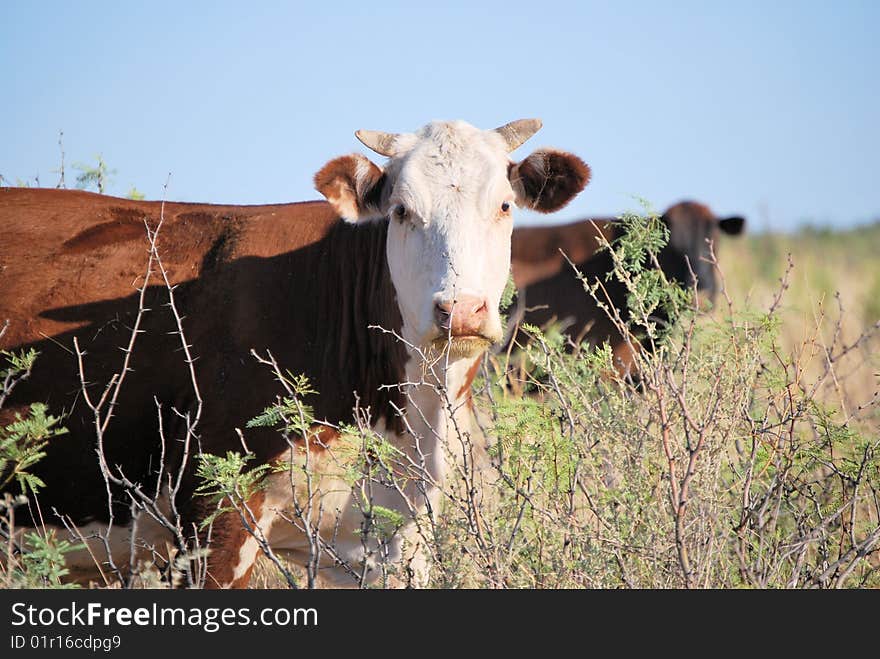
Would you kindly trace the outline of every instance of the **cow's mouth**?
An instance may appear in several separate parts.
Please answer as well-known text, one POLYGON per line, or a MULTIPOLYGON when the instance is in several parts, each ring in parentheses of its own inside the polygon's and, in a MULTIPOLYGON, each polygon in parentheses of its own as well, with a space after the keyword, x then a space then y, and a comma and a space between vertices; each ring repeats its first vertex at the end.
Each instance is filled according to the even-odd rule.
POLYGON ((469 335, 464 335, 440 336, 432 341, 432 347, 444 353, 448 353, 451 358, 458 358, 474 357, 483 353, 491 346, 494 341, 486 336, 478 334, 469 335))

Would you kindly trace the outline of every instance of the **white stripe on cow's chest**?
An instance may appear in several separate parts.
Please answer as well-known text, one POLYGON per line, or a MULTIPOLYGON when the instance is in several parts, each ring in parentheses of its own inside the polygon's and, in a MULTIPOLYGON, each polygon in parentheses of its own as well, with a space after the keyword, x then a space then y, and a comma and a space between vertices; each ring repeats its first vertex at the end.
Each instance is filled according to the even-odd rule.
MULTIPOLYGON (((354 489, 344 477, 354 446, 347 450, 331 449, 310 457, 312 477, 310 483, 302 472, 296 473, 296 495, 302 511, 310 510, 312 525, 331 546, 333 555, 347 562, 354 572, 361 574, 364 560, 374 564, 378 543, 362 536, 366 509, 378 506, 400 513, 406 522, 390 543, 388 560, 393 563, 406 559, 415 564, 424 563, 404 548, 421 544, 413 515, 420 515, 430 508, 436 515, 440 503, 441 487, 447 476, 449 460, 459 460, 463 445, 459 432, 470 432, 470 412, 458 396, 473 360, 462 360, 450 365, 444 389, 457 398, 447 404, 434 387, 427 384, 409 389, 406 413, 406 432, 400 433, 390 432, 382 421, 371 429, 403 454, 395 458, 397 471, 415 477, 398 480, 401 488, 397 489, 373 481, 369 487, 359 482, 354 489), (456 424, 450 423, 449 410, 455 410, 456 424)), ((304 513, 296 515, 293 511, 289 474, 277 474, 270 477, 277 482, 271 486, 285 488, 289 500, 270 531, 270 545, 278 555, 300 566, 308 564, 311 544, 302 528, 304 513)), ((341 567, 330 552, 323 552, 319 563, 324 581, 336 585, 357 585, 349 570, 341 567)), ((425 374, 411 367, 412 359, 407 368, 407 382, 421 382, 425 374)), ((378 576, 378 571, 374 568, 367 573, 368 578, 378 576)))

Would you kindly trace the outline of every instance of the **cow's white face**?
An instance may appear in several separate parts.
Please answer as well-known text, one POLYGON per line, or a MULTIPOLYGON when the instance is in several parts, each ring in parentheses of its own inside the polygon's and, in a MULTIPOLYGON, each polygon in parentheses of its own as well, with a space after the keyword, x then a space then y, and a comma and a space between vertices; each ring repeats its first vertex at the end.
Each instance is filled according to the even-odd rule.
POLYGON ((462 122, 430 124, 416 135, 411 148, 393 159, 386 171, 397 170, 388 200, 389 221, 387 249, 388 263, 404 323, 404 338, 417 345, 424 346, 444 342, 450 334, 453 355, 478 353, 503 336, 498 307, 510 270, 510 244, 515 196, 507 175, 508 160, 506 146, 499 133, 478 130, 462 122), (439 305, 453 304, 450 320, 439 305))
POLYGON ((361 131, 357 135, 367 145, 390 158, 383 171, 361 155, 335 159, 316 175, 316 186, 346 219, 359 221, 382 218, 388 222, 387 260, 403 322, 404 340, 422 348, 449 348, 450 359, 476 356, 503 335, 498 305, 508 278, 514 204, 548 212, 562 207, 586 185, 590 169, 575 156, 557 151, 538 151, 521 163, 512 163, 507 155, 541 126, 536 120, 516 122, 495 130, 483 131, 463 122, 433 122, 414 134, 393 135, 361 131))

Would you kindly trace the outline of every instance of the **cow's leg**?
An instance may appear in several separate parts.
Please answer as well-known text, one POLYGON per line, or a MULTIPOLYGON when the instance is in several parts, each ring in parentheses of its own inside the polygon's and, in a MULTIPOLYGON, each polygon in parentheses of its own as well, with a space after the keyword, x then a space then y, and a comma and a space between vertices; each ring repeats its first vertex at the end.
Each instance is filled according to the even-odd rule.
POLYGON ((270 528, 277 515, 277 507, 270 502, 265 490, 261 490, 252 496, 240 509, 223 513, 213 522, 205 582, 205 589, 244 588, 248 586, 255 562, 261 549, 260 540, 268 538, 270 528))

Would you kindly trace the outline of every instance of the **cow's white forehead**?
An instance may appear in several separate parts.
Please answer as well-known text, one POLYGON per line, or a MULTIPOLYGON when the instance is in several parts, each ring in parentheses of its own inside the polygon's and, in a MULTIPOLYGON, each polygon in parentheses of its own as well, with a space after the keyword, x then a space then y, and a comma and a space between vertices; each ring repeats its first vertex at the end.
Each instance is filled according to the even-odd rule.
POLYGON ((503 158, 507 150, 503 137, 494 131, 484 131, 461 120, 457 121, 436 121, 428 124, 411 136, 410 146, 408 150, 444 161, 454 161, 460 158, 481 155, 488 158, 503 158))
POLYGON ((397 184, 396 192, 402 201, 412 203, 417 211, 427 211, 426 206, 436 205, 442 197, 471 198, 478 202, 495 195, 499 187, 509 185, 507 179, 507 149, 503 138, 494 131, 484 131, 462 121, 434 121, 415 133, 400 135, 395 144, 399 153, 389 163, 388 169, 397 184))

